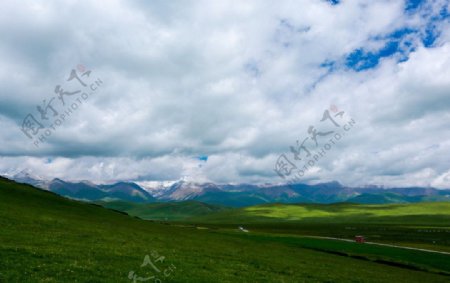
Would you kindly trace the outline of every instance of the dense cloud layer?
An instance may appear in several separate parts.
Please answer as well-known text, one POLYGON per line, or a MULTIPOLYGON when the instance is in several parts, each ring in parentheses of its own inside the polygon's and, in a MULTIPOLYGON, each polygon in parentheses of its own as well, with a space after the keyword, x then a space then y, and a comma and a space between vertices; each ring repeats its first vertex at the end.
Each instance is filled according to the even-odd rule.
POLYGON ((303 175, 301 181, 310 182, 337 180, 349 185, 376 184, 390 186, 412 185, 450 187, 450 162, 446 154, 450 151, 450 44, 449 4, 445 1, 422 1, 417 5, 400 1, 346 1, 333 5, 327 1, 150 1, 108 1, 95 4, 88 1, 29 1, 25 4, 4 0, 0 5, 0 87, 0 172, 11 174, 26 169, 43 176, 101 181, 125 179, 154 180, 175 180, 183 177, 201 181, 228 182, 283 182, 273 169, 280 153, 293 158, 289 147, 309 136, 307 130, 311 124, 320 129, 323 110, 342 110, 356 121, 354 128, 303 175), (83 88, 75 81, 67 81, 73 68, 80 75, 87 70, 93 71, 80 79, 92 82, 99 78, 102 83, 88 98, 77 103, 77 108, 37 146, 21 130, 24 118, 30 113, 39 121, 37 106, 55 97, 52 103, 59 116, 75 100, 75 96, 65 96, 67 103, 64 108, 54 91, 57 84, 69 91, 83 88))

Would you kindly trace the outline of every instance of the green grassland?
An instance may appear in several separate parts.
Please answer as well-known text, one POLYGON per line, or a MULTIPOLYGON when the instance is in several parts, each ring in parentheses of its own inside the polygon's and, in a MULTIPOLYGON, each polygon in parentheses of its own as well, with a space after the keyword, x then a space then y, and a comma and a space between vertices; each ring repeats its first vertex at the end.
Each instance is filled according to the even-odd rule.
POLYGON ((283 235, 279 235, 264 233, 252 233, 247 235, 235 234, 240 237, 250 238, 256 241, 284 243, 293 247, 298 247, 310 249, 359 259, 376 262, 383 262, 390 265, 397 265, 416 270, 425 270, 443 274, 450 275, 450 254, 445 254, 429 252, 424 252, 419 250, 405 249, 400 249, 396 247, 374 245, 372 244, 360 244, 353 242, 338 240, 301 236, 283 235))
POLYGON ((346 203, 328 204, 268 204, 242 208, 227 208, 205 204, 200 202, 191 201, 187 202, 146 204, 136 204, 120 202, 102 203, 105 207, 116 209, 144 219, 175 221, 216 228, 235 228, 242 225, 253 231, 267 232, 279 234, 310 235, 333 237, 350 239, 359 234, 366 236, 370 241, 446 251, 450 252, 450 202, 370 205, 346 203))
POLYGON ((132 216, 137 216, 142 219, 151 220, 177 221, 222 211, 227 210, 227 207, 207 204, 195 201, 172 202, 164 203, 152 203, 148 204, 144 203, 134 203, 119 201, 115 201, 111 202, 98 202, 96 203, 107 208, 125 212, 132 216))
POLYGON ((234 223, 236 221, 248 223, 288 222, 297 221, 304 223, 377 223, 404 224, 404 219, 409 218, 408 224, 417 224, 421 225, 425 222, 431 225, 446 226, 450 225, 450 202, 433 202, 429 203, 395 204, 370 205, 346 203, 328 204, 268 204, 229 210, 200 217, 197 219, 206 222, 234 223))
MULTIPOLYGON (((133 282, 127 276, 132 271, 144 278, 154 275, 164 282, 356 282, 448 282, 450 277, 444 274, 445 268, 436 264, 422 266, 422 271, 409 268, 415 264, 420 265, 417 261, 407 266, 393 265, 389 262, 369 260, 363 257, 353 257, 330 252, 331 248, 341 249, 340 243, 327 242, 331 247, 319 250, 326 243, 310 242, 298 242, 305 239, 292 235, 277 236, 276 232, 245 233, 226 230, 200 229, 186 225, 161 223, 143 220, 95 205, 69 200, 35 188, 0 179, 0 282, 133 282), (149 265, 141 267, 145 256, 156 252, 165 257, 163 262, 154 262, 161 272, 156 272, 149 265), (168 276, 163 274, 172 267, 168 276)), ((424 252, 420 256, 430 256, 429 261, 447 263, 448 257, 438 258, 424 252)), ((391 253, 396 254, 396 248, 381 253, 389 258, 391 253)), ((363 247, 352 242, 345 250, 363 247)))
POLYGON ((242 225, 253 231, 267 232, 279 234, 310 235, 352 239, 356 235, 364 235, 368 240, 377 242, 446 251, 450 252, 450 202, 440 203, 431 203, 399 204, 367 205, 346 203, 330 204, 270 204, 230 210, 223 211, 207 215, 190 218, 188 221, 194 224, 217 228, 233 228, 238 225, 242 225))

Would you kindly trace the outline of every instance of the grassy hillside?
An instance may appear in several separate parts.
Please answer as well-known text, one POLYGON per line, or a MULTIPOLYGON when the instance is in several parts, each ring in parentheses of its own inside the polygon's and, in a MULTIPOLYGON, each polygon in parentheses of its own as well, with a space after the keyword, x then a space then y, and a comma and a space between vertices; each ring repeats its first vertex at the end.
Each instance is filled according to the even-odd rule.
MULTIPOLYGON (((416 271, 401 267, 317 251, 277 239, 263 239, 240 233, 226 233, 160 224, 135 218, 94 205, 73 201, 24 185, 20 185, 4 179, 0 179, 0 252, 0 282, 131 282, 129 274, 145 278, 156 276, 164 282, 434 282, 448 282, 448 276, 422 271, 416 271), (146 254, 160 272, 152 268, 148 261, 143 262, 146 254)), ((153 278, 145 282, 155 282, 153 278)))
POLYGON ((143 219, 150 220, 159 220, 170 221, 187 219, 187 218, 204 215, 227 210, 227 208, 220 206, 207 204, 195 201, 174 202, 164 203, 157 203, 145 204, 114 201, 116 202, 96 202, 99 204, 107 208, 113 209, 125 212, 132 216, 137 216, 143 219))

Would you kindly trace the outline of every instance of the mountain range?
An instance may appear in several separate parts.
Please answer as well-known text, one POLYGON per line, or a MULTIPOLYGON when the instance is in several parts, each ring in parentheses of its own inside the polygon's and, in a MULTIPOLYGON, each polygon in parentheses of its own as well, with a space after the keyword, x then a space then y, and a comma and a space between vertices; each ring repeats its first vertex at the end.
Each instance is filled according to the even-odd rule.
POLYGON ((195 200, 205 203, 236 207, 240 207, 268 203, 326 203, 347 202, 369 204, 398 203, 407 203, 427 201, 450 201, 450 190, 440 190, 433 188, 418 187, 384 188, 375 186, 357 187, 346 187, 337 182, 320 183, 315 185, 301 184, 293 184, 289 185, 277 184, 254 185, 250 184, 228 184, 200 183, 183 181, 171 182, 119 182, 111 184, 97 184, 87 181, 80 181, 72 182, 59 179, 46 180, 27 172, 21 172, 11 177, 15 181, 32 185, 58 194, 70 198, 87 201, 122 201, 143 203, 195 200))

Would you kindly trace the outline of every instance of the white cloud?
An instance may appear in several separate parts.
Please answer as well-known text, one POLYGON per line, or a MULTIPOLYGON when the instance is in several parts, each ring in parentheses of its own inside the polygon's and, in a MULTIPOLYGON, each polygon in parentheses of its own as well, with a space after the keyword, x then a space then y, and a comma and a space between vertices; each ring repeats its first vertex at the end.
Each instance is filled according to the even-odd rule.
POLYGON ((100 5, 86 1, 31 1, 19 7, 13 0, 0 3, 0 58, 3 63, 0 69, 0 112, 1 171, 11 173, 28 167, 43 175, 72 179, 111 180, 124 179, 173 180, 188 175, 194 178, 219 182, 281 182, 273 170, 276 159, 300 138, 306 138, 308 125, 318 125, 323 111, 333 103, 357 120, 357 127, 305 177, 305 181, 338 180, 347 184, 422 185, 447 186, 442 177, 450 168, 449 162, 443 157, 449 149, 450 132, 445 124, 449 112, 450 70, 448 22, 435 22, 441 33, 431 48, 422 47, 421 37, 432 13, 437 14, 444 4, 437 0, 416 14, 404 13, 404 1, 345 1, 333 6, 324 1, 284 1, 274 4, 264 1, 176 2, 109 1, 100 5), (55 85, 64 83, 71 69, 80 63, 86 64, 105 84, 38 149, 19 130, 23 118, 30 112, 38 115, 35 106, 52 97, 55 85), (411 44, 409 60, 399 63, 396 55, 382 58, 376 67, 362 72, 356 72, 345 67, 345 57, 357 48, 375 52, 385 45, 391 33, 402 28, 415 28, 421 32, 404 35, 411 44), (210 155, 208 162, 200 168, 195 160, 198 155, 210 155), (335 62, 331 73, 320 64, 335 62))

